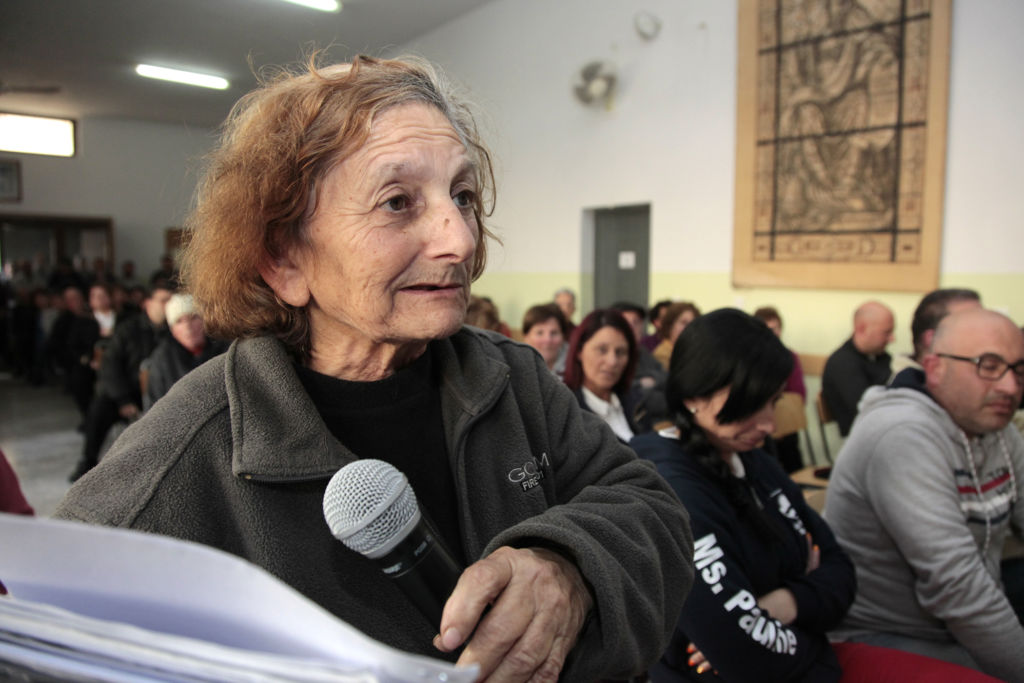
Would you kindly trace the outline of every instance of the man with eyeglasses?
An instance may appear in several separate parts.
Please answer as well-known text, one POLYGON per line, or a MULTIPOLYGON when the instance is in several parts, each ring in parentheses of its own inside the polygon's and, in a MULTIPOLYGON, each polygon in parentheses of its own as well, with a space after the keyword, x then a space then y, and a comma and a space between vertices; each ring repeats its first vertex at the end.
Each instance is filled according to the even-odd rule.
POLYGON ((941 321, 920 369, 907 368, 887 387, 873 387, 865 393, 857 421, 835 464, 827 494, 825 517, 857 568, 858 595, 838 633, 839 638, 901 649, 966 665, 1007 681, 1024 681, 1024 629, 1001 586, 1000 561, 1004 540, 1014 527, 1024 530, 1024 441, 1010 422, 1024 392, 1024 335, 1012 321, 997 312, 979 309, 955 312, 941 321))

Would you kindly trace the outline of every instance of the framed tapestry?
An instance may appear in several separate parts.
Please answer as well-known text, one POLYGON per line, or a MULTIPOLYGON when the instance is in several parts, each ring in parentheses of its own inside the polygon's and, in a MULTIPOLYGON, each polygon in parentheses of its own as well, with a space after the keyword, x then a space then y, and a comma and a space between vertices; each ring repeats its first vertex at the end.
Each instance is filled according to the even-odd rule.
POLYGON ((913 291, 929 291, 938 285, 944 178, 951 0, 739 0, 737 134, 733 280, 735 286, 776 286, 913 291))

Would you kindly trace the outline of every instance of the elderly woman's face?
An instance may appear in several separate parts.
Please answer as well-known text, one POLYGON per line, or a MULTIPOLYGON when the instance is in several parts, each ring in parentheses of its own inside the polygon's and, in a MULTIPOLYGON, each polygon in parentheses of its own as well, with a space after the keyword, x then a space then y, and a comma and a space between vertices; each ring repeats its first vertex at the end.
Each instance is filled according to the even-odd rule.
POLYGON ((350 354, 371 353, 379 344, 414 345, 453 334, 463 322, 469 296, 470 272, 479 232, 473 209, 476 188, 474 166, 457 134, 439 111, 428 105, 416 103, 388 109, 375 120, 366 143, 327 174, 320 187, 318 207, 307 227, 312 249, 298 249, 289 255, 294 267, 274 287, 280 297, 292 305, 307 307, 311 318, 314 359, 339 348, 350 354))

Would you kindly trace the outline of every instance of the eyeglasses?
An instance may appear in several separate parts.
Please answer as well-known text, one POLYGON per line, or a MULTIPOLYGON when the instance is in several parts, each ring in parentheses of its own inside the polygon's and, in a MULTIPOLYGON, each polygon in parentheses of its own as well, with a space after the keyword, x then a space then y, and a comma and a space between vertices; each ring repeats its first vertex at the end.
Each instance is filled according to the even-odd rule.
POLYGON ((982 379, 995 381, 1001 379, 1008 370, 1012 369, 1018 380, 1024 381, 1024 358, 1012 364, 1008 363, 998 354, 988 353, 975 357, 968 357, 944 353, 936 353, 937 356, 968 362, 976 366, 977 375, 982 379))

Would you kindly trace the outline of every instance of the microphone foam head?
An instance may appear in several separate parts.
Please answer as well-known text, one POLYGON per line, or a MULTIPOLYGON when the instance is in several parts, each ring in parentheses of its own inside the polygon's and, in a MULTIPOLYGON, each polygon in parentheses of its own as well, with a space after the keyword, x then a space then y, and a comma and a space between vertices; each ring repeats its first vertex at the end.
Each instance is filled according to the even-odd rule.
POLYGON ((385 555, 404 539, 420 520, 421 515, 415 495, 404 474, 388 463, 380 460, 366 459, 352 462, 335 473, 325 491, 323 502, 324 515, 333 535, 349 548, 372 559, 385 555))

